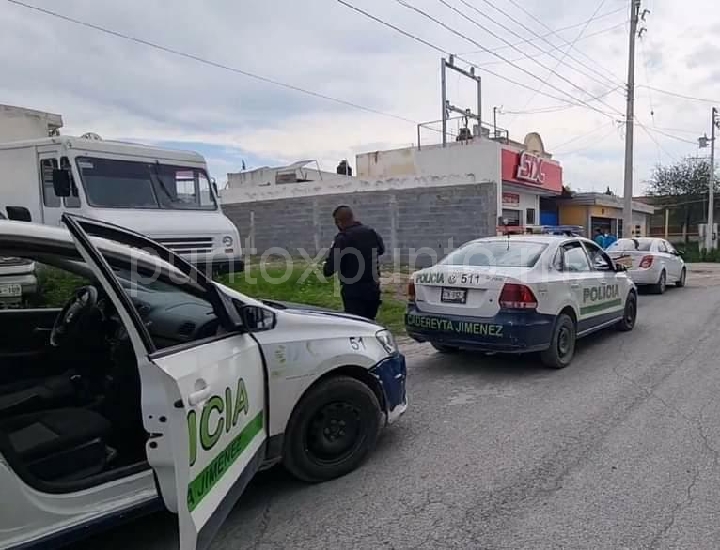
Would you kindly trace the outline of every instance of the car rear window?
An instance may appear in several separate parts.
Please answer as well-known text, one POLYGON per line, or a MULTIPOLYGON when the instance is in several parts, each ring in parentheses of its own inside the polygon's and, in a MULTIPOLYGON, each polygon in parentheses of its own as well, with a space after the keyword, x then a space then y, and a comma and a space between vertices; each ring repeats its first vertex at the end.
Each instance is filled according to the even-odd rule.
POLYGON ((487 267, 493 266, 504 267, 533 267, 537 262, 543 252, 547 248, 547 244, 509 239, 505 240, 482 241, 471 243, 463 246, 447 255, 440 263, 444 265, 487 267))
POLYGON ((619 239, 607 248, 607 251, 650 251, 652 245, 653 239, 643 238, 637 239, 619 239))

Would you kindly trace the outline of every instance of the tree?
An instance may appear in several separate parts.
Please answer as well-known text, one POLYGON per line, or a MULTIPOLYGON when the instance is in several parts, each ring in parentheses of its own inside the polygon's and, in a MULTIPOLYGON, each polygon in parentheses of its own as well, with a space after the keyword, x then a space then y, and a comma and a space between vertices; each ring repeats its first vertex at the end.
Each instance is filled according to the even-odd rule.
MULTIPOLYGON (((675 212, 671 211, 672 218, 678 218, 677 213, 681 214, 679 220, 688 230, 691 223, 699 223, 705 220, 710 177, 710 163, 708 159, 698 159, 686 158, 674 164, 656 166, 648 183, 648 194, 659 199, 655 202, 655 206, 676 206, 675 212)), ((717 191, 717 177, 715 187, 717 191)))

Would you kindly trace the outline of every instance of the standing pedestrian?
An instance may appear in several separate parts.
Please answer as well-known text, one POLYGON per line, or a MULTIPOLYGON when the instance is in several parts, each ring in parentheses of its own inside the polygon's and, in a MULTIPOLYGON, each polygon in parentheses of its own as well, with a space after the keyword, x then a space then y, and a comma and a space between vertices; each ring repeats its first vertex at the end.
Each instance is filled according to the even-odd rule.
POLYGON ((605 231, 604 238, 604 247, 602 248, 607 248, 614 243, 617 239, 611 232, 610 228, 608 227, 607 226, 605 231))
POLYGON ((323 273, 327 278, 337 272, 341 283, 341 294, 345 312, 374 320, 381 304, 381 294, 379 278, 379 258, 385 251, 383 240, 375 230, 355 220, 352 210, 349 206, 341 205, 334 210, 333 217, 339 231, 334 240, 323 266, 323 273))
POLYGON ((600 246, 601 248, 605 248, 605 237, 603 231, 599 226, 595 230, 594 242, 600 246))

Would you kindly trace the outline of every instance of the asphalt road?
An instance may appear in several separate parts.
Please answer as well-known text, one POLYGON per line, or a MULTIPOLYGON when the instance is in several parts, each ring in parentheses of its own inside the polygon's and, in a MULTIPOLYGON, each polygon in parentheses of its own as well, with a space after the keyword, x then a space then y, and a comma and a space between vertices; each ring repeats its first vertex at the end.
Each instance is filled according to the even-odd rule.
MULTIPOLYGON (((720 548, 720 397, 720 276, 698 274, 685 289, 670 289, 665 296, 640 296, 638 324, 632 333, 607 332, 582 341, 573 365, 562 371, 546 371, 533 359, 491 358, 469 355, 445 357, 421 345, 405 345, 409 366, 410 409, 398 424, 385 431, 371 460, 356 472, 333 482, 312 486, 296 483, 280 470, 264 473, 253 483, 216 540, 212 549, 425 549, 447 548, 520 549, 720 548)), ((173 518, 160 514, 90 540, 83 548, 112 550, 177 548, 173 518)))

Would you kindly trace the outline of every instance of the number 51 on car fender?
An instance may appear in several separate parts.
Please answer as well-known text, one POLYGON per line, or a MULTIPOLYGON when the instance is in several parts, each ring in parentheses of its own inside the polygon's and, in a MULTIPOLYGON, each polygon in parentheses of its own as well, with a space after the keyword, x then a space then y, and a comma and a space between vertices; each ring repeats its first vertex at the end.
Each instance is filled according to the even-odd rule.
MULTIPOLYGON (((167 508, 179 515, 180 550, 202 550, 206 548, 262 462, 267 436, 267 375, 258 344, 249 333, 235 330, 206 340, 157 350, 128 294, 103 256, 93 244, 79 220, 64 214, 64 219, 80 253, 113 303, 128 333, 136 358, 142 389, 143 424, 149 435, 146 450, 149 465, 153 468, 160 493, 167 508)), ((129 234, 136 244, 145 237, 129 234)), ((156 245, 149 241, 141 243, 151 248, 156 245)), ((85 221, 90 226, 103 222, 85 221)))

